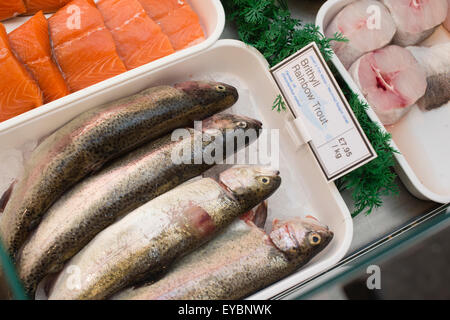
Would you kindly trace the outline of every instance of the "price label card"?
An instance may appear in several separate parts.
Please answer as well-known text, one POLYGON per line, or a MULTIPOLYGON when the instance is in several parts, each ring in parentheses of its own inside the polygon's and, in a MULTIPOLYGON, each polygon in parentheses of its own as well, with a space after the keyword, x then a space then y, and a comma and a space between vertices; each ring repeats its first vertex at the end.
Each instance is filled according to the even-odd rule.
POLYGON ((328 181, 332 181, 378 157, 355 117, 353 112, 315 43, 312 43, 272 68, 271 72, 294 118, 300 117, 311 137, 309 145, 325 175, 328 181))

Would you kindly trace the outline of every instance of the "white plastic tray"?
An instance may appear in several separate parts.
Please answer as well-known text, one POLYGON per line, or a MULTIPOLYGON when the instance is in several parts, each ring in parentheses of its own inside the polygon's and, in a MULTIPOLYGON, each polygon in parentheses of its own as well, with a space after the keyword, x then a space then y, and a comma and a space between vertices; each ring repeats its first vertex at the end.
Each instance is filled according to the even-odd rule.
MULTIPOLYGON (((430 200, 440 203, 450 203, 450 150, 449 146, 450 136, 450 107, 446 106, 432 111, 421 111, 417 106, 413 106, 412 110, 401 120, 397 124, 385 128, 373 110, 369 108, 367 112, 372 121, 377 122, 383 130, 387 130, 392 134, 393 140, 392 145, 399 153, 395 155, 396 163, 396 171, 402 181, 410 192, 419 199, 430 200)), ((328 0, 320 9, 316 18, 316 23, 323 32, 336 14, 344 7, 355 0, 328 0)), ((333 56, 332 62, 351 89, 365 101, 363 96, 356 84, 336 55, 333 56)))
MULTIPOLYGON (((135 77, 141 75, 202 51, 214 44, 220 37, 223 31, 225 23, 225 14, 220 0, 187 0, 199 17, 201 23, 206 35, 206 40, 198 44, 175 53, 119 75, 84 89, 52 102, 44 105, 8 120, 0 123, 0 133, 21 123, 26 120, 45 113, 89 96, 114 84, 119 84, 135 77)), ((31 17, 18 17, 3 22, 7 32, 14 30, 31 17)))
POLYGON ((286 131, 285 122, 289 116, 288 112, 279 114, 271 110, 272 103, 279 92, 268 71, 268 63, 259 52, 238 41, 232 40, 220 40, 212 47, 197 55, 181 60, 159 69, 141 73, 118 82, 114 81, 105 81, 102 90, 94 90, 89 94, 70 101, 56 108, 50 108, 44 113, 31 113, 18 124, 0 132, 0 143, 1 147, 19 148, 23 143, 44 136, 84 111, 96 106, 137 92, 145 88, 160 84, 170 84, 180 81, 194 79, 224 81, 238 88, 240 96, 238 103, 230 111, 262 120, 265 128, 280 128, 280 170, 283 181, 281 187, 269 200, 269 213, 268 222, 272 222, 274 217, 281 218, 311 214, 330 227, 335 235, 328 247, 303 268, 290 276, 253 295, 250 299, 268 299, 331 267, 344 257, 351 243, 353 231, 353 224, 350 213, 337 189, 333 183, 327 183, 308 146, 296 146, 286 131))

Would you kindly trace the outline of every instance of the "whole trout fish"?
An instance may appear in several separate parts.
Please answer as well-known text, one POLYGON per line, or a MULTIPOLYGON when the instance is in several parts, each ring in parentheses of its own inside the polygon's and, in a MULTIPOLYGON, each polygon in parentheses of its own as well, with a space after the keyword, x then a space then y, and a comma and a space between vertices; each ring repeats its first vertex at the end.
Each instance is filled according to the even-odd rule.
POLYGON ((262 126, 261 122, 246 117, 228 114, 218 114, 202 121, 201 131, 185 129, 189 136, 177 141, 172 141, 172 134, 167 135, 140 148, 113 162, 96 174, 82 181, 54 203, 19 252, 16 263, 19 276, 31 297, 37 285, 47 274, 60 271, 66 261, 72 257, 101 231, 111 224, 119 217, 188 180, 202 174, 206 170, 212 167, 214 163, 196 162, 197 157, 203 160, 208 149, 221 149, 223 157, 218 160, 225 160, 226 148, 233 144, 235 149, 227 149, 234 151, 246 146, 234 144, 235 138, 250 137, 245 142, 250 143, 256 139, 262 126), (186 162, 174 162, 172 157, 178 154, 178 150, 188 150, 186 162))
POLYGON ((235 88, 222 83, 186 82, 171 86, 161 86, 147 89, 137 94, 83 113, 46 138, 33 152, 26 166, 24 175, 19 182, 15 185, 0 222, 0 235, 9 253, 13 258, 33 227, 38 223, 51 204, 73 185, 89 174, 98 169, 108 161, 118 156, 177 128, 190 125, 193 120, 200 120, 226 109, 237 101, 238 95, 235 88))
POLYGON ((254 224, 240 220, 236 221, 219 236, 206 244, 196 251, 177 262, 162 279, 152 284, 125 290, 113 297, 113 299, 152 300, 184 300, 241 299, 277 281, 293 272, 305 264, 326 247, 333 237, 333 233, 325 226, 321 224, 313 217, 293 219, 281 222, 275 220, 272 232, 268 235, 254 224))
POLYGON ((205 178, 182 185, 158 197, 132 212, 101 232, 76 255, 66 263, 65 267, 57 277, 49 292, 49 299, 103 299, 126 287, 163 271, 176 259, 199 247, 228 225, 236 218, 254 207, 273 193, 279 186, 281 182, 278 171, 258 166, 239 166, 224 171, 220 176, 219 181, 209 178, 205 178))

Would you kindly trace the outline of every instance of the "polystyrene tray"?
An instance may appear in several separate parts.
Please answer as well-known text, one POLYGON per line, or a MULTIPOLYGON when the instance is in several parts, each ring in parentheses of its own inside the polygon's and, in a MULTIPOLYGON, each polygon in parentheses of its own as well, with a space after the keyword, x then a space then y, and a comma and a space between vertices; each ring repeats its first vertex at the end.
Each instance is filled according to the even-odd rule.
POLYGON ((275 217, 283 218, 311 214, 329 226, 335 235, 328 247, 304 267, 295 273, 249 297, 253 299, 268 299, 331 267, 344 257, 351 243, 353 231, 351 215, 334 183, 327 183, 311 151, 306 145, 298 146, 291 139, 285 127, 286 121, 291 120, 288 113, 277 113, 271 109, 272 103, 279 92, 268 70, 268 63, 258 51, 238 41, 232 40, 220 40, 214 46, 199 54, 176 62, 168 66, 130 77, 120 82, 106 81, 102 89, 93 91, 56 108, 52 108, 43 113, 32 113, 15 126, 0 131, 0 145, 4 148, 19 148, 22 144, 46 135, 84 111, 96 106, 137 92, 148 87, 163 84, 170 84, 180 81, 194 79, 224 81, 239 88, 240 99, 230 111, 258 119, 263 122, 264 128, 280 129, 279 133, 280 141, 279 146, 280 152, 279 167, 283 181, 281 187, 269 200, 269 224, 275 217))
MULTIPOLYGON (((42 106, 6 121, 0 123, 0 132, 20 124, 27 119, 44 114, 50 111, 84 98, 94 93, 104 89, 114 84, 119 84, 135 77, 141 75, 202 51, 214 44, 219 38, 223 31, 225 23, 225 14, 220 0, 187 0, 199 17, 201 23, 206 35, 206 40, 198 44, 175 53, 119 75, 94 85, 42 106)), ((31 17, 19 17, 2 22, 8 33, 22 24, 31 17)))
MULTIPOLYGON (((425 200, 430 200, 441 203, 450 203, 450 164, 448 160, 450 156, 450 150, 448 146, 450 139, 450 107, 446 106, 432 111, 421 111, 417 106, 413 106, 410 112, 396 124, 385 128, 373 110, 369 108, 367 112, 372 121, 377 122, 383 130, 388 131, 392 134, 393 140, 392 145, 399 153, 395 154, 396 164, 396 172, 409 191, 418 198, 425 200)), ((316 23, 323 32, 336 14, 344 7, 355 0, 328 0, 320 9, 316 18, 316 23)), ((352 90, 359 95, 361 99, 365 100, 358 87, 336 55, 331 60, 343 78, 352 90)))

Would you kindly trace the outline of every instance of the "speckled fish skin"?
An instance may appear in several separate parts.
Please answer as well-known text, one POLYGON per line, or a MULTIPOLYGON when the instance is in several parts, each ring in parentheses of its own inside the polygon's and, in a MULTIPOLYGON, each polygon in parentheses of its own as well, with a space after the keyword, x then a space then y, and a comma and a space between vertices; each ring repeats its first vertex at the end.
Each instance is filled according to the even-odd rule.
POLYGON ((166 269, 176 259, 199 247, 231 223, 234 219, 248 211, 272 194, 279 186, 281 182, 279 172, 265 167, 254 166, 238 166, 225 171, 225 177, 217 181, 210 178, 205 178, 177 187, 142 206, 98 234, 95 238, 67 263, 49 290, 49 299, 103 299, 130 285, 143 280, 166 269), (76 270, 76 280, 74 285, 72 270, 76 270))
MULTIPOLYGON (((98 233, 110 225, 119 217, 188 180, 201 174, 214 165, 205 163, 195 164, 194 159, 205 151, 208 146, 212 146, 215 140, 203 138, 202 132, 189 128, 190 137, 173 142, 171 133, 140 148, 110 164, 97 174, 86 179, 61 197, 49 210, 19 252, 16 265, 20 277, 30 296, 33 296, 36 286, 47 274, 60 271, 66 261, 76 254, 98 233), (191 162, 175 164, 172 160, 174 150, 189 148, 191 162), (195 148, 196 144, 203 148, 195 148)), ((202 126, 203 134, 219 135, 227 142, 233 142, 236 135, 245 135, 250 129, 258 133, 262 126, 259 121, 245 117, 229 114, 218 114, 204 120, 202 126)))
POLYGON ((305 264, 326 247, 333 237, 333 233, 313 218, 296 218, 287 221, 274 223, 273 231, 268 235, 252 223, 245 222, 241 220, 234 222, 225 232, 196 251, 177 262, 173 267, 161 280, 149 285, 125 290, 112 297, 118 300, 210 300, 241 299, 277 281, 293 272, 305 264), (320 243, 313 243, 313 237, 318 237, 320 243))
POLYGON ((160 86, 147 89, 136 95, 91 110, 80 115, 59 129, 40 144, 32 154, 25 170, 25 174, 19 183, 15 185, 13 192, 0 221, 0 236, 10 254, 13 258, 33 227, 37 224, 51 204, 73 185, 89 174, 102 166, 108 161, 122 154, 177 128, 190 125, 193 120, 200 120, 224 110, 234 104, 238 97, 237 90, 233 87, 222 83, 190 81, 171 86, 160 86))

